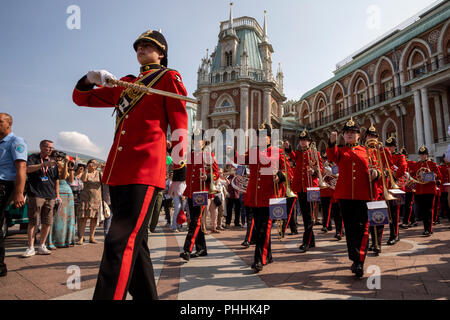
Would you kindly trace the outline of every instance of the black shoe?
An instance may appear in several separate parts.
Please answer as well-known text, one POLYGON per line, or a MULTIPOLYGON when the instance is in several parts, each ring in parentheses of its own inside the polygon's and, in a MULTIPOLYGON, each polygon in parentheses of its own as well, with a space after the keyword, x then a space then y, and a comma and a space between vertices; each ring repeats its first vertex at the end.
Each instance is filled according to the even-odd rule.
POLYGON ((199 251, 194 252, 196 253, 190 254, 191 259, 192 258, 200 257, 204 256, 207 256, 207 251, 205 250, 201 250, 199 251))
POLYGON ((307 252, 309 250, 310 246, 308 245, 302 244, 299 248, 300 252, 303 253, 307 252))
POLYGON ((270 260, 269 258, 267 262, 266 265, 272 263, 273 262, 273 258, 270 258, 270 260))
POLYGON ((426 230, 428 231, 424 231, 423 234, 423 235, 427 237, 431 236, 431 235, 430 231, 426 230))
POLYGON ((361 278, 363 276, 364 272, 363 264, 362 263, 358 263, 357 265, 356 263, 355 272, 355 276, 359 278, 361 278))
POLYGON ((342 238, 338 233, 335 237, 337 240, 338 241, 340 241, 342 238))
POLYGON ((263 265, 261 263, 257 263, 252 265, 252 269, 256 270, 255 271, 255 273, 258 273, 263 270, 263 265))
POLYGON ((368 251, 374 251, 375 250, 375 246, 373 245, 371 245, 368 249, 368 251))
POLYGON ((415 222, 410 225, 413 227, 415 227, 419 225, 419 223, 417 222, 415 222))
POLYGON ((381 246, 376 247, 378 248, 374 248, 374 250, 373 250, 376 256, 378 256, 382 251, 381 246))
POLYGON ((6 265, 2 271, 0 271, 0 277, 5 277, 7 274, 7 270, 6 265))
POLYGON ((184 253, 180 253, 180 257, 187 261, 191 260, 190 259, 190 253, 188 252, 182 252, 184 253))
POLYGON ((334 229, 331 227, 332 226, 328 227, 327 228, 328 231, 332 231, 334 229))
POLYGON ((298 233, 298 231, 296 230, 292 231, 291 231, 290 235, 297 235, 298 233))
POLYGON ((256 245, 256 242, 255 241, 251 241, 250 244, 251 245, 256 245))
POLYGON ((326 233, 328 231, 326 227, 325 226, 321 228, 321 231, 326 233))
POLYGON ((241 243, 241 245, 247 248, 251 245, 250 244, 248 241, 245 241, 241 243))
POLYGON ((391 238, 387 241, 387 245, 394 245, 396 242, 397 241, 393 238, 391 238))
POLYGON ((408 229, 410 226, 406 224, 401 224, 399 227, 403 229, 408 229))
POLYGON ((356 273, 356 262, 353 262, 353 263, 350 268, 352 272, 352 273, 356 273))

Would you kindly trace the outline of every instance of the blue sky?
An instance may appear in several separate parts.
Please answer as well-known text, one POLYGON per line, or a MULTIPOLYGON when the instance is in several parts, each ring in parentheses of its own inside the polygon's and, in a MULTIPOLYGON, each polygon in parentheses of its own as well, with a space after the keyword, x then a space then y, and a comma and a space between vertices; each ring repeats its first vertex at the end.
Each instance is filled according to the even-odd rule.
MULTIPOLYGON (((107 69, 118 77, 129 74, 138 74, 139 68, 132 44, 139 34, 149 29, 161 29, 169 44, 169 67, 179 70, 190 97, 195 90, 197 79, 197 70, 208 47, 210 54, 216 45, 220 22, 229 19, 229 1, 219 0, 167 0, 163 1, 143 0, 118 1, 112 0, 39 0, 18 0, 2 3, 0 14, 0 34, 2 41, 0 53, 0 111, 9 113, 14 117, 13 131, 27 140, 30 150, 36 150, 41 139, 52 139, 57 147, 94 155, 105 159, 113 139, 114 120, 111 116, 112 109, 81 108, 74 105, 71 98, 74 85, 87 71, 95 69, 107 69), (80 30, 67 28, 66 22, 70 15, 66 10, 71 4, 80 7, 81 19, 80 30)), ((233 0, 233 17, 252 16, 263 26, 264 10, 267 10, 268 35, 275 51, 272 58, 274 72, 280 61, 284 74, 284 87, 286 98, 297 100, 307 91, 330 78, 337 63, 436 1, 432 0, 278 0, 233 0)))

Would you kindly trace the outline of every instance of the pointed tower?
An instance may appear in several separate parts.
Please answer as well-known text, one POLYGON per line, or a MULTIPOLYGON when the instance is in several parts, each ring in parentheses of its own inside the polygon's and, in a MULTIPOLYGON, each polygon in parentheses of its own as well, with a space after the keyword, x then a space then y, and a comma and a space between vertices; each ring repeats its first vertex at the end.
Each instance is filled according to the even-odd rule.
POLYGON ((284 79, 284 75, 281 69, 281 63, 278 64, 278 69, 276 77, 277 82, 278 86, 280 92, 283 93, 283 89, 284 83, 283 84, 284 79))
POLYGON ((261 55, 263 67, 263 79, 266 81, 273 81, 272 68, 272 53, 274 52, 272 46, 268 41, 267 26, 267 12, 265 9, 264 14, 264 22, 262 42, 259 45, 259 50, 261 55))

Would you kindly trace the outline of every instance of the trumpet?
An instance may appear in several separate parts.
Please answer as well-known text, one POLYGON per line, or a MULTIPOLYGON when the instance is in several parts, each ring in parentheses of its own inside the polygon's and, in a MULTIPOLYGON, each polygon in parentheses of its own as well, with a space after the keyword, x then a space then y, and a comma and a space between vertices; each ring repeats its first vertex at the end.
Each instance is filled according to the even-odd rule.
POLYGON ((310 148, 314 158, 315 162, 316 166, 317 164, 318 178, 319 188, 322 189, 330 187, 331 186, 324 182, 322 174, 320 168, 320 164, 319 159, 317 154, 318 152, 316 146, 317 145, 313 142, 312 141, 310 148))
MULTIPOLYGON (((219 193, 214 183, 213 165, 214 161, 211 149, 208 147, 206 147, 204 151, 209 153, 210 164, 207 164, 206 168, 207 167, 209 166, 210 176, 211 177, 210 186, 208 193, 209 194, 215 194, 219 193)), ((205 172, 207 171, 204 168, 205 172)))
MULTIPOLYGON (((287 164, 288 158, 285 152, 283 151, 284 158, 284 164, 286 175, 286 198, 293 198, 297 197, 295 193, 291 190, 290 185, 289 173, 288 171, 287 164)), ((282 141, 280 141, 280 148, 283 150, 283 146, 284 142, 282 141)))
MULTIPOLYGON (((390 194, 387 188, 385 178, 384 168, 381 157, 380 151, 380 147, 384 147, 382 146, 384 145, 375 138, 367 139, 367 140, 365 144, 366 150, 369 150, 366 148, 372 148, 376 150, 376 154, 377 160, 379 163, 379 167, 382 176, 383 192, 384 199, 387 201, 391 200, 395 200, 398 198, 396 198, 390 194)), ((370 175, 370 170, 369 172, 369 177, 370 175)))

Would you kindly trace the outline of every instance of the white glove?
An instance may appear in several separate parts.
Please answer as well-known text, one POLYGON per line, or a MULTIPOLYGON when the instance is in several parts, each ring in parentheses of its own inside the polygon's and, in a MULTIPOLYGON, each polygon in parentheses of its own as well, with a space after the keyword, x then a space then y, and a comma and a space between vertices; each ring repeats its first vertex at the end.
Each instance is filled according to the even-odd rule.
POLYGON ((114 87, 115 85, 108 83, 107 80, 117 80, 117 79, 114 75, 109 72, 105 70, 98 70, 94 71, 89 71, 87 74, 87 80, 91 83, 103 86, 104 87, 114 87))
POLYGON ((169 195, 173 198, 182 195, 186 188, 186 184, 185 181, 173 181, 170 186, 168 192, 169 195))

